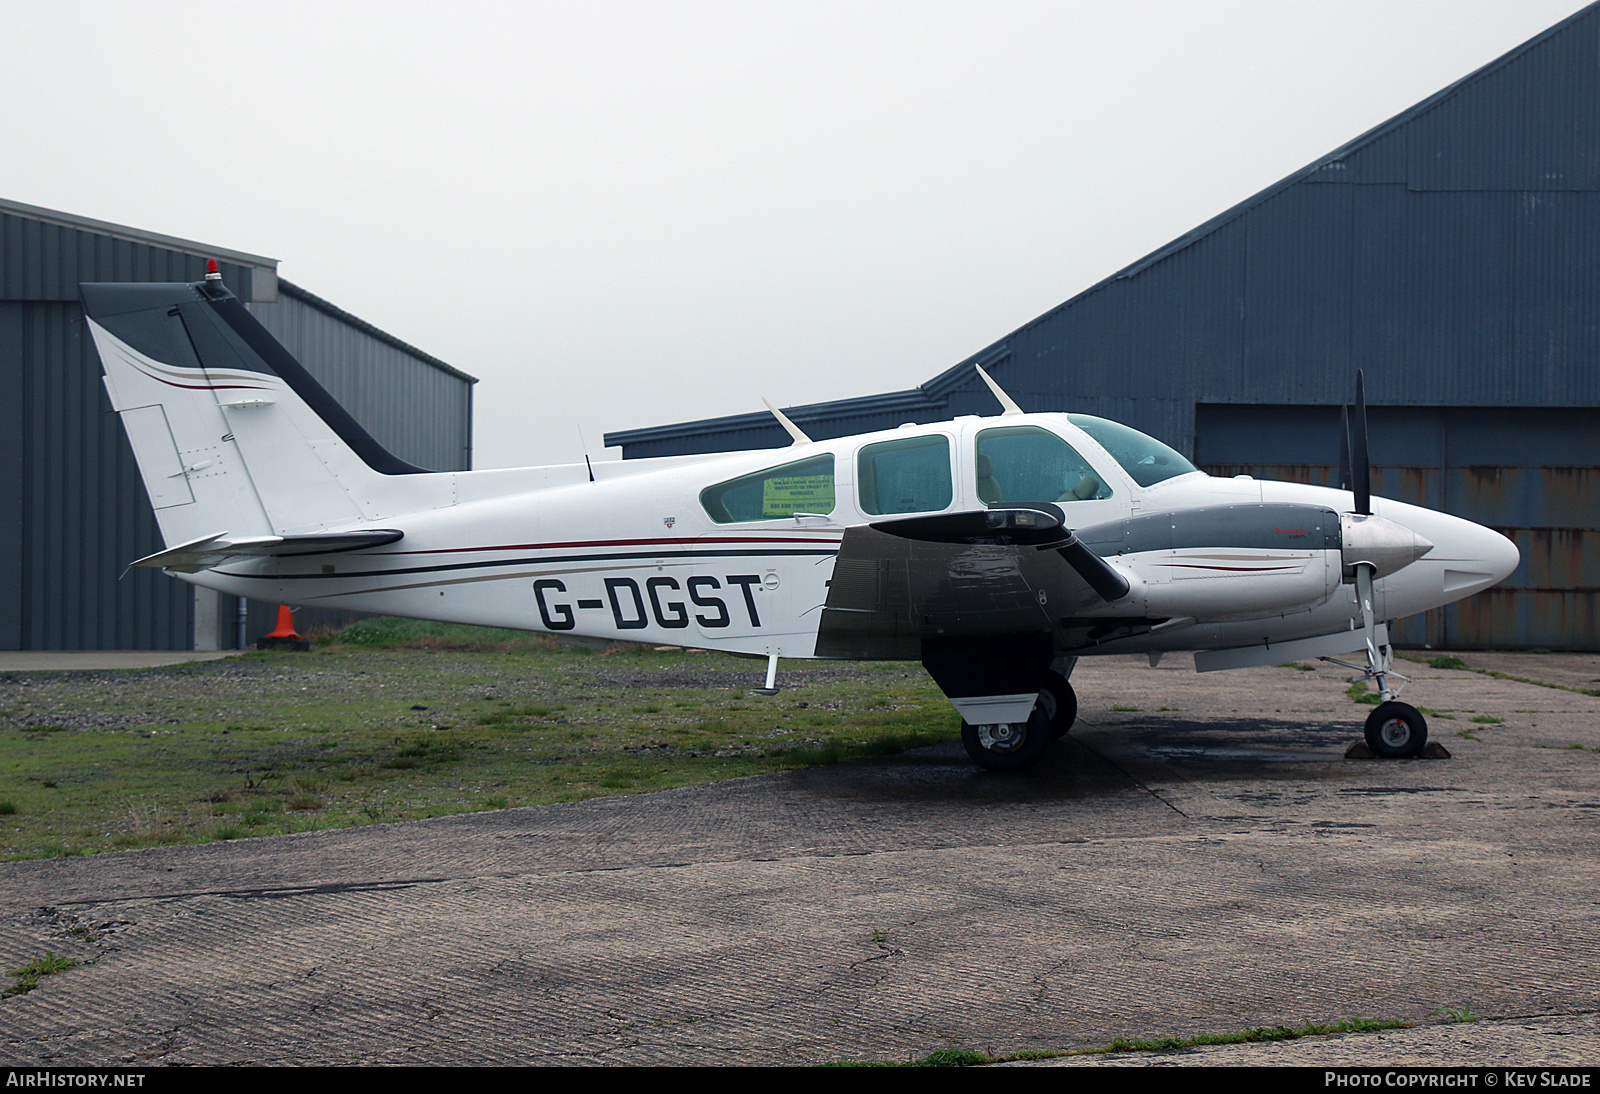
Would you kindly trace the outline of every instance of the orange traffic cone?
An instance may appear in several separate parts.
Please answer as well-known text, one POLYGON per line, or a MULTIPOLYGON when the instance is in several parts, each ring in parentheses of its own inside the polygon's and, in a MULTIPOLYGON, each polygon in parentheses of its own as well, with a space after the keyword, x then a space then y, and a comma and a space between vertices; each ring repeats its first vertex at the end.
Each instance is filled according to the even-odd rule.
POLYGON ((292 609, 285 605, 279 606, 276 629, 258 639, 257 650, 278 649, 288 649, 301 652, 309 652, 310 642, 294 631, 292 609))

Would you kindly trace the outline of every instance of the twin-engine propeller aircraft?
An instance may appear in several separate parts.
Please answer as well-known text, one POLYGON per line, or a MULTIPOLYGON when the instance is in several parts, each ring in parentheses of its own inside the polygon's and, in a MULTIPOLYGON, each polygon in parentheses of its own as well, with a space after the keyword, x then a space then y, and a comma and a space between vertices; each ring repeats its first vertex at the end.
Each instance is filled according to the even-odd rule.
POLYGON ((138 562, 228 595, 582 636, 709 648, 766 657, 771 691, 779 657, 919 659, 960 713, 968 755, 986 769, 1026 768, 1075 720, 1077 702, 1068 678, 1080 655, 1195 650, 1200 672, 1363 651, 1364 662, 1348 666, 1377 682, 1382 701, 1365 724, 1367 741, 1378 756, 1417 756, 1427 739, 1423 716, 1395 698, 1386 621, 1444 605, 1500 582, 1519 563, 1516 548, 1500 534, 1456 517, 1370 496, 1360 379, 1347 490, 1204 475, 1175 450, 1129 427, 1085 414, 1026 414, 984 374, 1004 412, 814 443, 774 408, 795 445, 779 450, 505 470, 430 473, 394 457, 363 430, 225 288, 215 271, 196 284, 84 284, 81 295, 104 367, 106 388, 133 445, 167 548, 138 562))

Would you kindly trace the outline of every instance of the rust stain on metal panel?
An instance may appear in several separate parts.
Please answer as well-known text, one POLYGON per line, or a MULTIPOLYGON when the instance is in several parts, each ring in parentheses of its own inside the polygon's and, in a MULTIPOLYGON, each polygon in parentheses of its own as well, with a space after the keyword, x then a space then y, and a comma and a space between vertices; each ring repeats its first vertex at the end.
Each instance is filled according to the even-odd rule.
POLYGON ((1447 610, 1452 617, 1449 622, 1449 645, 1458 648, 1473 646, 1530 647, 1539 646, 1568 649, 1600 649, 1600 593, 1566 590, 1530 590, 1501 587, 1472 596, 1447 610))
POLYGON ((1337 468, 1324 465, 1297 464, 1207 464, 1200 467, 1208 474, 1222 479, 1243 475, 1270 481, 1295 482, 1321 486, 1336 486, 1337 468))
POLYGON ((1512 579, 1519 586, 1528 588, 1578 590, 1600 588, 1600 533, 1580 528, 1534 528, 1514 530, 1506 533, 1513 539, 1522 555, 1523 565, 1512 579))
POLYGON ((1584 467, 1552 467, 1540 468, 1539 480, 1541 500, 1541 509, 1549 523, 1589 529, 1600 529, 1600 468, 1584 467))
POLYGON ((1506 494, 1510 469, 1501 467, 1467 467, 1452 469, 1451 497, 1456 511, 1486 524, 1513 525, 1521 523, 1514 514, 1507 511, 1506 494))
POLYGON ((1595 528, 1600 525, 1600 468, 1564 467, 1524 467, 1471 466, 1450 469, 1451 510, 1490 526, 1529 526, 1595 528))
POLYGON ((1437 479, 1438 473, 1437 468, 1425 467, 1392 467, 1388 468, 1374 468, 1375 489, 1380 495, 1411 504, 1426 506, 1436 504, 1430 491, 1437 479))

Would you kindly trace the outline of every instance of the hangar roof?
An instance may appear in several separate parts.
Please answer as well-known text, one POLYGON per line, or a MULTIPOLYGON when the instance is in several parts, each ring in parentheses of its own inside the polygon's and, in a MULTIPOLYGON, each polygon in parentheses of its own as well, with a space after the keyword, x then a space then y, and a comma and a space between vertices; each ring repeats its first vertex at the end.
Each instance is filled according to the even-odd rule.
MULTIPOLYGON (((1600 96, 1583 92, 1596 78, 1589 70, 1575 76, 1564 56, 1495 82, 1489 79, 1597 14, 1597 1, 1507 53, 1088 288, 914 389, 784 409, 789 418, 819 438, 854 432, 847 421, 879 429, 884 415, 929 421, 950 416, 950 397, 977 384, 973 367, 1002 361, 1021 336, 1081 305, 1116 283, 1127 281, 1188 250, 1301 183, 1402 183, 1413 190, 1460 193, 1497 190, 1600 191, 1600 163, 1590 154, 1594 132, 1600 132, 1600 96), (1447 104, 1463 104, 1459 117, 1442 119, 1423 134, 1414 126, 1405 137, 1397 133, 1447 104), (1561 110, 1541 109, 1539 96, 1560 98, 1561 110)), ((752 413, 606 433, 604 444, 633 449, 628 456, 757 447, 788 442, 768 414, 752 413)), ((1573 38, 1573 45, 1592 67, 1597 42, 1573 38)))

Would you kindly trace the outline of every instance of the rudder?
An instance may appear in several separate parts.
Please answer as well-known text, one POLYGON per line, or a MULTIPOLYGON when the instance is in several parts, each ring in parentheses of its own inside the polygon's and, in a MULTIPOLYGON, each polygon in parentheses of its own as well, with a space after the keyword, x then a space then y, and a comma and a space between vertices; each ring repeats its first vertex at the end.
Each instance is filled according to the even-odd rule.
POLYGON ((151 284, 83 284, 82 301, 102 362, 108 395, 128 434, 167 545, 225 531, 237 536, 311 532, 373 519, 374 480, 423 471, 391 455, 361 428, 218 280, 195 283, 151 284))

